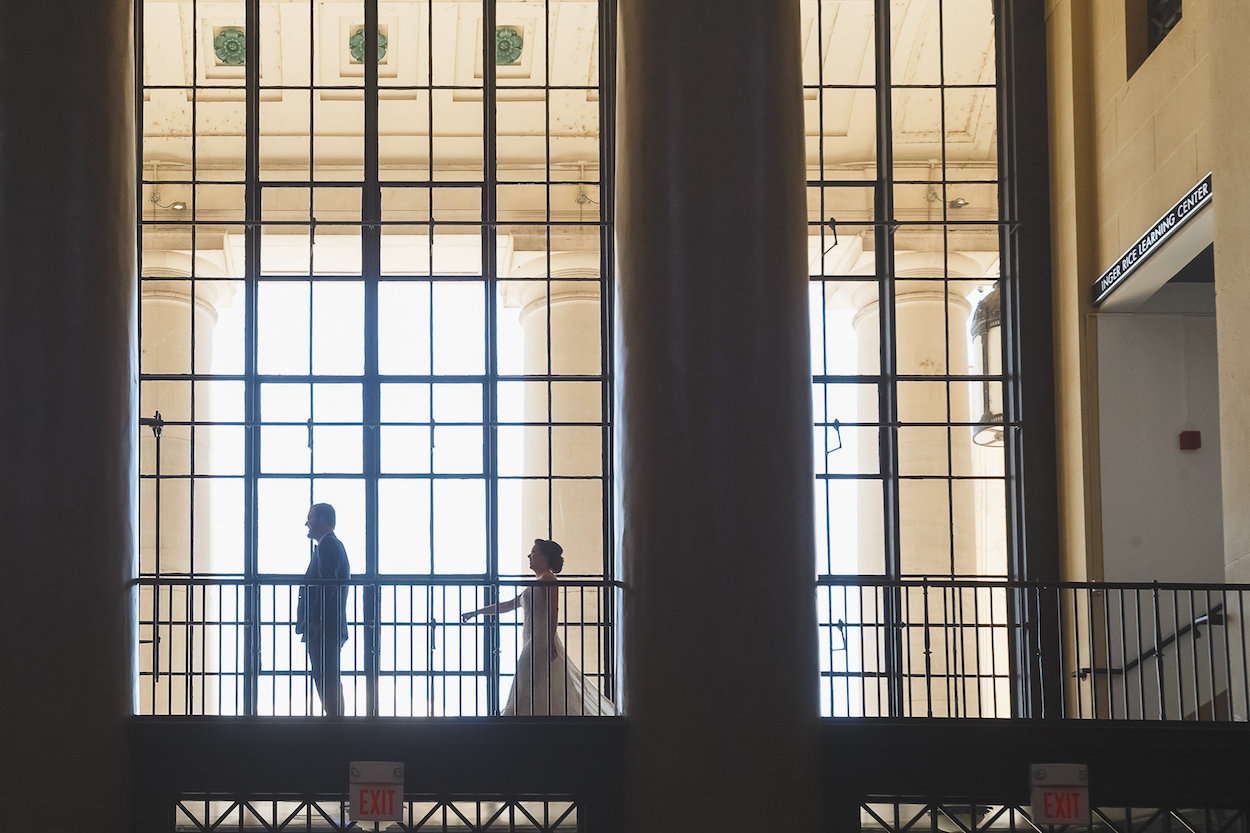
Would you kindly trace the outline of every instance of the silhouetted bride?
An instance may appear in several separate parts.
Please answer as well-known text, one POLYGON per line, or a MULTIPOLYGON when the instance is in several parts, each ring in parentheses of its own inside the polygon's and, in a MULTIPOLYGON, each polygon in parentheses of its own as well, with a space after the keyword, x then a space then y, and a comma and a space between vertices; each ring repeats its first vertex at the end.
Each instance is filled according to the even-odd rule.
POLYGON ((529 564, 539 583, 529 586, 516 598, 464 613, 460 621, 466 622, 478 615, 497 615, 522 607, 523 639, 513 684, 503 714, 508 715, 614 715, 616 710, 569 658, 557 632, 559 617, 559 595, 556 576, 563 568, 563 549, 556 541, 536 539, 528 556, 529 564))

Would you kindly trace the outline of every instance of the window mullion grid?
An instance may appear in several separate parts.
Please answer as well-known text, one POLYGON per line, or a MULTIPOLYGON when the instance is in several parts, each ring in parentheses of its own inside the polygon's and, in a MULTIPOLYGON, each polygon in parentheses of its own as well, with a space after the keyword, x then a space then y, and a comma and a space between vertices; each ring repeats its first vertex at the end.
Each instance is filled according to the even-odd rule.
MULTIPOLYGON (((944 373, 949 376, 954 373, 951 358, 952 337, 950 296, 952 288, 950 277, 950 262, 948 169, 946 104, 947 88, 945 74, 945 51, 944 37, 945 11, 944 4, 938 3, 938 61, 941 181, 942 243, 942 272, 944 341, 943 346, 944 373)), ((947 494, 949 575, 959 575, 955 533, 956 515, 954 485, 954 453, 951 423, 953 416, 951 392, 952 384, 949 380, 944 384, 945 404, 946 489, 947 494)))
MULTIPOLYGON (((483 55, 483 97, 486 121, 491 126, 484 132, 483 209, 483 275, 485 296, 486 374, 483 386, 483 470, 485 478, 486 514, 487 576, 497 578, 499 573, 500 543, 498 533, 499 509, 498 444, 498 334, 497 330, 499 293, 497 226, 498 195, 497 190, 497 89, 494 50, 497 14, 496 0, 486 0, 484 11, 484 29, 490 33, 489 39, 484 37, 484 49, 489 43, 489 51, 483 55)), ((498 689, 498 668, 493 676, 487 675, 487 689, 494 691, 498 689)))
POLYGON ((615 77, 616 11, 615 0, 599 0, 599 118, 600 252, 600 308, 601 336, 600 340, 602 476, 601 484, 603 574, 603 673, 604 693, 614 702, 620 703, 616 689, 616 593, 608 582, 616 577, 614 553, 615 525, 613 493, 614 473, 613 357, 614 327, 612 312, 614 305, 614 181, 615 95, 614 83, 615 77))
MULTIPOLYGON (((891 0, 875 0, 875 61, 877 132, 877 191, 874 209, 875 244, 874 249, 878 282, 879 339, 881 384, 878 389, 879 422, 882 430, 879 439, 879 465, 883 489, 883 551, 885 576, 897 578, 901 571, 899 506, 897 365, 895 324, 893 152, 891 53, 891 0)), ((901 673, 904 669, 900 628, 889 628, 886 633, 885 660, 889 691, 889 713, 895 716, 904 715, 904 693, 901 673)), ((902 622, 902 604, 898 590, 884 592, 886 622, 902 622)))
MULTIPOLYGON (((430 360, 429 373, 426 383, 428 408, 427 418, 431 441, 427 457, 427 517, 431 519, 426 532, 429 559, 425 572, 433 573, 434 527, 436 516, 434 509, 434 467, 433 440, 435 425, 433 417, 434 399, 434 295, 433 291, 434 279, 435 200, 434 175, 435 150, 434 137, 436 129, 434 99, 436 93, 433 48, 426 48, 427 91, 426 102, 427 114, 427 157, 428 163, 426 197, 426 247, 427 278, 425 285, 427 300, 425 325, 427 334, 426 353, 430 360)), ((427 45, 434 44, 433 16, 434 0, 426 0, 427 45)), ((431 641, 427 638, 424 646, 425 666, 428 670, 434 667, 434 653, 431 641)), ((424 681, 426 704, 433 703, 433 677, 427 673, 424 681)), ((432 588, 427 586, 423 592, 427 613, 432 599, 432 588)), ((409 698, 415 698, 417 685, 415 676, 409 687, 409 698)), ((410 600, 417 597, 415 590, 410 589, 410 600)))
POLYGON ((363 603, 366 688, 366 714, 376 716, 379 710, 379 586, 377 582, 379 558, 379 525, 380 417, 378 306, 381 260, 381 209, 379 175, 378 0, 365 0, 363 61, 365 77, 363 94, 364 116, 364 158, 362 206, 362 273, 364 297, 364 367, 362 415, 364 424, 362 439, 365 513, 365 573, 370 582, 365 585, 363 603))
POLYGON ((550 57, 550 17, 549 0, 543 0, 544 24, 543 84, 544 106, 544 219, 546 262, 545 348, 546 358, 546 422, 547 525, 545 538, 553 540, 554 476, 554 403, 552 319, 553 311, 552 246, 551 163, 551 97, 552 93, 550 57))
MULTIPOLYGON (((819 186, 818 199, 820 224, 819 241, 821 256, 819 262, 820 296, 821 304, 820 316, 821 338, 820 375, 828 376, 828 341, 829 335, 828 308, 828 284, 825 265, 825 217, 827 212, 825 183, 826 178, 824 131, 825 127, 824 112, 826 89, 824 81, 824 58, 823 45, 818 52, 816 87, 817 97, 817 155, 819 186)), ((825 532, 824 575, 832 574, 832 524, 829 509, 831 498, 829 477, 821 478, 820 488, 824 490, 824 508, 825 532)), ((829 405, 828 384, 822 384, 820 388, 822 402, 821 411, 825 425, 822 429, 822 443, 826 453, 821 456, 824 474, 829 475, 828 442, 829 405)), ((823 44, 824 2, 818 2, 816 8, 816 35, 818 44, 823 44)))
MULTIPOLYGON (((494 390, 497 378, 497 348, 495 334, 495 317, 498 276, 497 242, 498 176, 496 35, 497 19, 496 0, 483 0, 482 44, 483 88, 483 186, 481 202, 482 218, 481 252, 484 284, 486 292, 487 372, 484 386, 484 413, 486 442, 487 518, 487 603, 497 603, 499 595, 499 545, 497 529, 498 504, 497 451, 497 400, 494 390)), ((500 707, 499 685, 500 677, 499 646, 501 642, 500 617, 489 617, 484 644, 488 712, 497 714, 500 707)))
MULTIPOLYGON (((1020 214, 1017 210, 1017 166, 1015 96, 1015 37, 1021 26, 1014 20, 1014 5, 994 0, 998 121, 999 234, 1000 268, 999 280, 1001 311, 1000 336, 1002 389, 1007 558, 1008 577, 1014 580, 1036 580, 1038 574, 1049 577, 1053 564, 1044 553, 1035 553, 1031 566, 1027 561, 1024 517, 1027 501, 1024 494, 1022 432, 1020 305, 1020 256, 1015 233, 1020 214)), ((1036 622, 1035 627, 1014 631, 1018 636, 1009 654, 1009 673, 1016 684, 1012 686, 1012 716, 1041 717, 1060 712, 1063 704, 1051 705, 1045 694, 1062 686, 1059 668, 1062 658, 1053 646, 1031 644, 1031 638, 1058 628, 1058 603, 1038 596, 1024 597, 1010 594, 1008 616, 1010 622, 1036 622)))
POLYGON ((244 463, 244 555, 246 622, 245 650, 244 713, 251 716, 258 713, 260 657, 260 603, 258 582, 258 479, 260 451, 258 359, 257 355, 258 299, 261 247, 261 194, 259 178, 259 38, 254 35, 260 31, 259 0, 247 0, 245 30, 245 97, 244 244, 245 248, 244 393, 245 438, 244 463))

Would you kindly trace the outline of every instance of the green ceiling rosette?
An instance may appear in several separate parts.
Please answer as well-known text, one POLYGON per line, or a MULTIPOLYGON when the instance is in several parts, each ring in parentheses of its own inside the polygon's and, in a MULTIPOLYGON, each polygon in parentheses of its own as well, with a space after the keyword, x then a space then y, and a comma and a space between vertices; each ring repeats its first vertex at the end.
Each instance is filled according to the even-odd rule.
POLYGON ((518 63, 522 53, 524 43, 522 35, 514 26, 501 26, 496 29, 496 65, 501 66, 514 65, 518 63))
POLYGON ((240 28, 234 27, 227 27, 219 31, 214 37, 213 46, 216 57, 221 64, 228 66, 241 66, 245 65, 246 45, 246 39, 244 31, 240 28))
MULTIPOLYGON (((349 49, 352 60, 358 63, 363 63, 364 57, 364 50, 365 32, 363 26, 353 31, 349 39, 349 49)), ((388 39, 385 33, 379 30, 377 36, 377 55, 379 62, 385 57, 388 46, 388 39)))

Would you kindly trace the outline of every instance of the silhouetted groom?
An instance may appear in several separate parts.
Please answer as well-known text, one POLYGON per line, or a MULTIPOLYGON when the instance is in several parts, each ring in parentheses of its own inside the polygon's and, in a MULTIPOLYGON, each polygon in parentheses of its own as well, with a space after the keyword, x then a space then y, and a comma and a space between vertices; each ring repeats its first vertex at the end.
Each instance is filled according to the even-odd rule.
POLYGON ((305 577, 311 580, 339 579, 343 584, 308 584, 300 587, 295 627, 305 644, 309 656, 311 673, 326 714, 330 716, 342 716, 344 708, 339 655, 348 635, 346 612, 350 566, 344 547, 334 534, 335 510, 329 503, 319 503, 310 507, 306 520, 307 536, 316 543, 305 577))

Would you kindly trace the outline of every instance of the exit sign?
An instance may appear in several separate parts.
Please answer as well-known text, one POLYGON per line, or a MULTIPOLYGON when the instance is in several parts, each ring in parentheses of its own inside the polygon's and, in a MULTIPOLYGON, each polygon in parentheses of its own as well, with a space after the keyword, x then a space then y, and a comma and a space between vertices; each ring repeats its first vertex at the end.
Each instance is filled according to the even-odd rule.
POLYGON ((404 799, 404 763, 363 761, 351 763, 349 773, 349 816, 352 821, 403 821, 404 799))
POLYGON ((1059 825, 1088 825, 1090 818, 1088 772, 1086 765, 1072 764, 1032 764, 1030 769, 1031 803, 1034 824, 1059 825))

